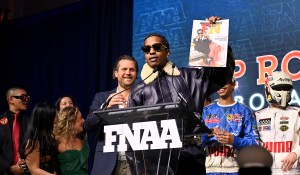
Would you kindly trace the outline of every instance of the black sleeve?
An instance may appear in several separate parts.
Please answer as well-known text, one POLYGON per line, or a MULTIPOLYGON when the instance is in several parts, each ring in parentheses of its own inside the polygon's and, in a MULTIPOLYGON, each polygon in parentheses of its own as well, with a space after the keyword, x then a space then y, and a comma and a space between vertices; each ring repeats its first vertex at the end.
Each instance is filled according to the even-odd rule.
POLYGON ((91 104, 89 113, 86 119, 85 120, 84 125, 84 129, 89 132, 95 130, 99 121, 98 117, 93 113, 94 111, 99 110, 100 110, 101 105, 105 102, 109 95, 108 93, 100 92, 102 93, 98 93, 94 96, 92 104, 91 104))
POLYGON ((210 80, 210 86, 208 89, 207 96, 208 96, 215 92, 222 87, 228 82, 232 79, 235 67, 235 62, 233 54, 231 49, 229 46, 227 54, 227 62, 226 67, 210 68, 205 68, 206 74, 210 80))

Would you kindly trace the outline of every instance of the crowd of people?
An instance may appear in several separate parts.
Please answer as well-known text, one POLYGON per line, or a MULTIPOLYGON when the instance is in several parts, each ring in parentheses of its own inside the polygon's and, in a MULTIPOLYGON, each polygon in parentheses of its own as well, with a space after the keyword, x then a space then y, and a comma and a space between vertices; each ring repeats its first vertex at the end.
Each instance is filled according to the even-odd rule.
MULTIPOLYGON (((116 60, 113 70, 113 79, 117 81, 117 87, 110 91, 96 93, 91 105, 88 117, 83 117, 72 96, 61 96, 55 104, 44 102, 36 104, 30 116, 26 113, 30 98, 25 89, 18 87, 13 87, 8 90, 6 96, 9 109, 0 116, 0 175, 5 174, 13 175, 30 174, 45 175, 49 174, 64 175, 72 174, 79 175, 88 175, 88 164, 92 164, 91 175, 115 175, 190 174, 229 175, 246 174, 252 172, 270 174, 300 174, 299 160, 300 152, 299 136, 300 132, 300 108, 289 104, 293 86, 291 77, 281 71, 275 71, 266 78, 265 87, 266 99, 270 106, 254 113, 245 105, 234 100, 233 96, 236 81, 233 76, 235 65, 232 49, 228 47, 227 63, 226 67, 178 68, 168 59, 171 53, 169 42, 162 34, 152 33, 144 38, 144 44, 141 48, 145 56, 145 63, 141 71, 142 82, 135 84, 138 74, 138 63, 132 56, 122 55, 116 60), (140 160, 134 151, 103 153, 103 147, 105 143, 104 130, 105 122, 100 120, 93 112, 99 110, 109 110, 140 106, 145 106, 179 101, 183 101, 186 107, 197 116, 203 116, 199 120, 210 129, 211 133, 202 135, 200 142, 195 141, 197 134, 185 138, 186 142, 180 152, 176 166, 169 164, 154 168, 144 168, 155 161, 163 161, 168 157, 163 157, 159 160, 140 160), (89 146, 87 139, 87 134, 94 135, 94 142, 89 146), (217 92, 219 96, 218 100, 211 102, 211 95, 217 92), (258 154, 263 156, 251 156, 249 150, 258 154)), ((151 150, 152 155, 161 155, 161 150, 151 150)), ((209 21, 214 22, 220 17, 210 17, 209 21)))

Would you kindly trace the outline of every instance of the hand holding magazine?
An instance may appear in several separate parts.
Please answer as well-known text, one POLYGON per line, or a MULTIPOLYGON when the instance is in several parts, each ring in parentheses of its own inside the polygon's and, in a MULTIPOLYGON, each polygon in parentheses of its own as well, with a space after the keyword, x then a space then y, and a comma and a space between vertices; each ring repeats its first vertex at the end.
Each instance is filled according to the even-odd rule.
POLYGON ((193 20, 193 24, 190 49, 189 64, 190 67, 226 67, 227 55, 228 40, 229 28, 229 19, 224 20, 217 20, 213 24, 207 20, 193 20))

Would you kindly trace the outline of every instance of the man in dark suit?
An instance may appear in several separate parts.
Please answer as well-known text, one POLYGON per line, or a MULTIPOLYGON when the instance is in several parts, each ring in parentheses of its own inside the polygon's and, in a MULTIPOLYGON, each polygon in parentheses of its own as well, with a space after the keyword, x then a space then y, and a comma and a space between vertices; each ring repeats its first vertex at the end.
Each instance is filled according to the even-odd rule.
POLYGON ((27 110, 27 109, 30 98, 27 93, 23 88, 17 87, 12 87, 7 91, 6 96, 9 108, 7 111, 0 116, 0 174, 18 175, 24 173, 24 169, 26 169, 26 165, 25 160, 20 158, 19 151, 19 146, 22 145, 24 134, 26 130, 29 119, 29 117, 23 113, 27 110), (19 128, 17 131, 12 128, 19 128), (16 124, 15 120, 19 122, 16 124), (17 124, 20 127, 16 127, 17 124))
POLYGON ((212 42, 208 34, 204 33, 205 32, 201 29, 198 29, 197 31, 197 35, 193 40, 195 50, 197 50, 199 52, 203 53, 207 57, 210 50, 209 47, 210 43, 212 42))
POLYGON ((84 126, 87 132, 94 134, 97 139, 97 145, 95 149, 94 157, 93 166, 91 174, 94 175, 99 174, 104 175, 108 175, 115 174, 121 171, 125 171, 130 174, 129 166, 126 161, 125 154, 121 154, 116 152, 108 153, 103 153, 104 139, 104 135, 103 128, 104 124, 103 121, 98 121, 98 119, 93 112, 97 110, 104 109, 114 109, 123 108, 127 106, 127 100, 130 93, 132 87, 137 77, 138 67, 136 60, 132 57, 128 55, 123 55, 117 59, 115 65, 113 69, 113 78, 118 82, 118 86, 114 89, 110 91, 96 93, 91 106, 90 107, 90 111, 85 121, 84 126))

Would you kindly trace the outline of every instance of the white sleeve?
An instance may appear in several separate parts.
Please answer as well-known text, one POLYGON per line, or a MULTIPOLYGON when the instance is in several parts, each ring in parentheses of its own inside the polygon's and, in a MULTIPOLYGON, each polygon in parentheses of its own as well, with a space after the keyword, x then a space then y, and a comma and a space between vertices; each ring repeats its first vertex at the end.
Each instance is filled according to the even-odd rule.
POLYGON ((294 117, 297 117, 297 126, 295 127, 296 129, 295 133, 298 135, 295 135, 294 142, 295 143, 296 143, 291 152, 295 152, 297 155, 297 159, 299 159, 300 157, 300 115, 299 117, 300 113, 299 114, 300 110, 298 110, 298 115, 294 117))

